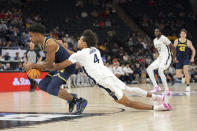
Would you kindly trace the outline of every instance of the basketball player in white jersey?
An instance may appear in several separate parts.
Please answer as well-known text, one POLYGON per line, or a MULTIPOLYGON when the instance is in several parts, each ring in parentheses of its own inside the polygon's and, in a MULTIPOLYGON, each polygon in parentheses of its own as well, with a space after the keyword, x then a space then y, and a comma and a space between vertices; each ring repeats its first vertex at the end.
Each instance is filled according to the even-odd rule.
POLYGON ((97 35, 93 32, 90 30, 85 30, 80 38, 78 42, 78 49, 82 49, 76 53, 73 53, 69 58, 69 60, 67 60, 61 63, 55 64, 53 66, 54 69, 62 69, 70 65, 71 64, 78 62, 82 67, 87 76, 93 80, 95 84, 96 84, 102 89, 103 89, 109 93, 109 94, 116 102, 132 108, 144 110, 166 110, 168 111, 172 109, 170 105, 170 104, 167 103, 166 98, 165 96, 162 96, 149 93, 139 88, 135 88, 135 87, 131 88, 127 86, 121 81, 106 67, 104 65, 102 61, 101 55, 99 50, 91 46, 96 46, 97 42, 97 35), (162 104, 158 105, 154 105, 143 104, 145 103, 130 100, 124 95, 123 90, 125 90, 146 97, 152 98, 153 101, 162 102, 162 104))
POLYGON ((176 55, 176 51, 175 48, 169 39, 163 35, 162 34, 160 30, 161 29, 156 28, 154 32, 156 38, 153 40, 154 46, 157 50, 159 54, 156 60, 147 68, 147 72, 153 84, 154 88, 151 92, 153 93, 158 92, 162 89, 158 86, 158 85, 155 79, 153 71, 156 69, 158 69, 158 72, 162 82, 165 89, 165 94, 169 96, 170 94, 170 90, 169 90, 167 82, 166 77, 164 74, 164 71, 170 66, 172 59, 171 55, 173 55, 173 62, 174 60, 176 55), (172 50, 172 54, 171 52, 172 50))

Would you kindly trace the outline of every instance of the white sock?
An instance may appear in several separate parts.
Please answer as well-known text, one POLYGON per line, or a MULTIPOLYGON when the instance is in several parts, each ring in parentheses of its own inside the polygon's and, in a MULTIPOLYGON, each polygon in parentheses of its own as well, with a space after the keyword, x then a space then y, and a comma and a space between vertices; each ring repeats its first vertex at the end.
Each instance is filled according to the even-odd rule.
POLYGON ((159 75, 163 84, 164 87, 166 91, 168 90, 168 86, 167 82, 166 77, 164 74, 164 69, 163 68, 159 68, 158 72, 159 70, 159 75))
POLYGON ((155 69, 150 68, 152 67, 150 65, 147 69, 147 74, 148 72, 149 77, 151 80, 154 86, 154 87, 158 87, 158 85, 155 79, 153 71, 155 69))
POLYGON ((141 89, 136 87, 130 87, 126 86, 126 89, 124 89, 132 93, 135 93, 141 96, 147 97, 147 91, 141 89))
POLYGON ((154 105, 153 110, 161 110, 163 108, 163 104, 159 105, 154 105))
POLYGON ((152 94, 152 100, 161 100, 162 101, 163 100, 163 96, 162 95, 158 95, 152 94))
POLYGON ((154 94, 152 94, 152 99, 155 100, 156 99, 156 95, 154 94))

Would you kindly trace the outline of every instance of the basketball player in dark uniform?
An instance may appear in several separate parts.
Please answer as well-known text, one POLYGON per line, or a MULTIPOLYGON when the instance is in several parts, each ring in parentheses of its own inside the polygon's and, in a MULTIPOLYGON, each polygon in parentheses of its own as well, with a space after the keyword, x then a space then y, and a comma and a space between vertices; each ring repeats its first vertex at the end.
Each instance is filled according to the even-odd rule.
POLYGON ((180 38, 179 38, 174 41, 174 45, 176 48, 176 74, 177 78, 181 79, 182 78, 184 83, 186 83, 186 91, 190 92, 189 91, 191 90, 190 83, 189 68, 190 62, 193 63, 194 63, 194 59, 195 55, 196 52, 194 47, 193 46, 191 41, 186 38, 187 36, 187 31, 185 29, 181 29, 180 34, 180 38), (191 49, 192 53, 192 55, 190 59, 189 52, 189 48, 191 49), (184 75, 182 73, 183 71, 184 75), (185 76, 185 80, 184 78, 185 76))
MULTIPOLYGON (((59 63, 69 58, 69 51, 71 54, 71 51, 65 48, 54 39, 53 39, 49 37, 45 37, 43 34, 45 30, 45 28, 42 24, 36 23, 30 26, 29 30, 29 34, 31 39, 34 43, 39 45, 42 51, 46 53, 46 58, 44 62, 40 64, 29 64, 25 65, 26 70, 32 69, 47 70, 51 70, 53 67, 53 63, 59 63)), ((75 71, 75 65, 73 64, 68 67, 64 69, 49 72, 47 76, 42 80, 40 81, 39 86, 40 89, 50 94, 58 97, 68 101, 69 105, 69 112, 72 112, 75 105, 77 106, 77 110, 76 110, 75 114, 81 114, 85 108, 87 104, 87 100, 86 100, 82 98, 78 99, 77 97, 70 94, 65 90, 60 88, 60 86, 66 82, 70 75, 74 73, 75 71)))
MULTIPOLYGON (((33 42, 29 42, 29 50, 27 50, 27 52, 25 54, 25 64, 30 63, 40 63, 42 59, 42 57, 40 57, 39 53, 36 49, 35 51, 35 46, 33 42)), ((35 91, 35 90, 37 86, 37 82, 34 80, 28 77, 28 78, 30 82, 30 91, 35 91)))

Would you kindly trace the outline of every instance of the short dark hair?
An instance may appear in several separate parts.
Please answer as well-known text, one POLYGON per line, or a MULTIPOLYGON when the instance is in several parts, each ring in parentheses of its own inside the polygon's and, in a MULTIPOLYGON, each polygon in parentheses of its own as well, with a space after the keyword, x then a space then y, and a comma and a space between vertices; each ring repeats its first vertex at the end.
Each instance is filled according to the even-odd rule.
POLYGON ((157 30, 155 29, 160 30, 158 31, 162 33, 162 29, 158 27, 154 29, 157 30))
POLYGON ((45 27, 45 26, 39 23, 35 23, 31 25, 30 26, 28 29, 29 32, 39 33, 43 34, 44 33, 46 28, 45 27))
POLYGON ((180 34, 182 32, 185 32, 187 35, 187 30, 183 28, 183 29, 180 30, 180 34))
POLYGON ((82 35, 84 43, 85 41, 89 47, 97 45, 98 39, 97 34, 91 30, 87 29, 89 30, 85 30, 82 35))

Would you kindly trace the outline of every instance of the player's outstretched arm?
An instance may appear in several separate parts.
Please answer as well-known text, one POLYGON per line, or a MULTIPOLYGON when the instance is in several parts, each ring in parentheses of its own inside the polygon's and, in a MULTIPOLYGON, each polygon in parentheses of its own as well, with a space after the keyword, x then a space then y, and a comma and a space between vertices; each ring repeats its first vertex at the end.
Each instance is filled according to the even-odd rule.
POLYGON ((53 68, 49 69, 52 70, 60 70, 65 68, 73 64, 70 60, 69 61, 68 59, 60 63, 53 64, 53 68))
POLYGON ((66 60, 60 63, 53 64, 53 66, 52 70, 60 70, 65 68, 75 63, 79 62, 80 64, 80 60, 81 61, 83 57, 83 53, 80 52, 82 51, 79 51, 75 53, 70 56, 69 59, 66 60))
POLYGON ((63 41, 61 40, 57 40, 58 43, 63 46, 70 55, 74 54, 75 52, 72 51, 68 49, 68 43, 63 43, 63 41))
POLYGON ((67 48, 65 48, 67 52, 71 55, 75 53, 75 52, 72 51, 67 48))

